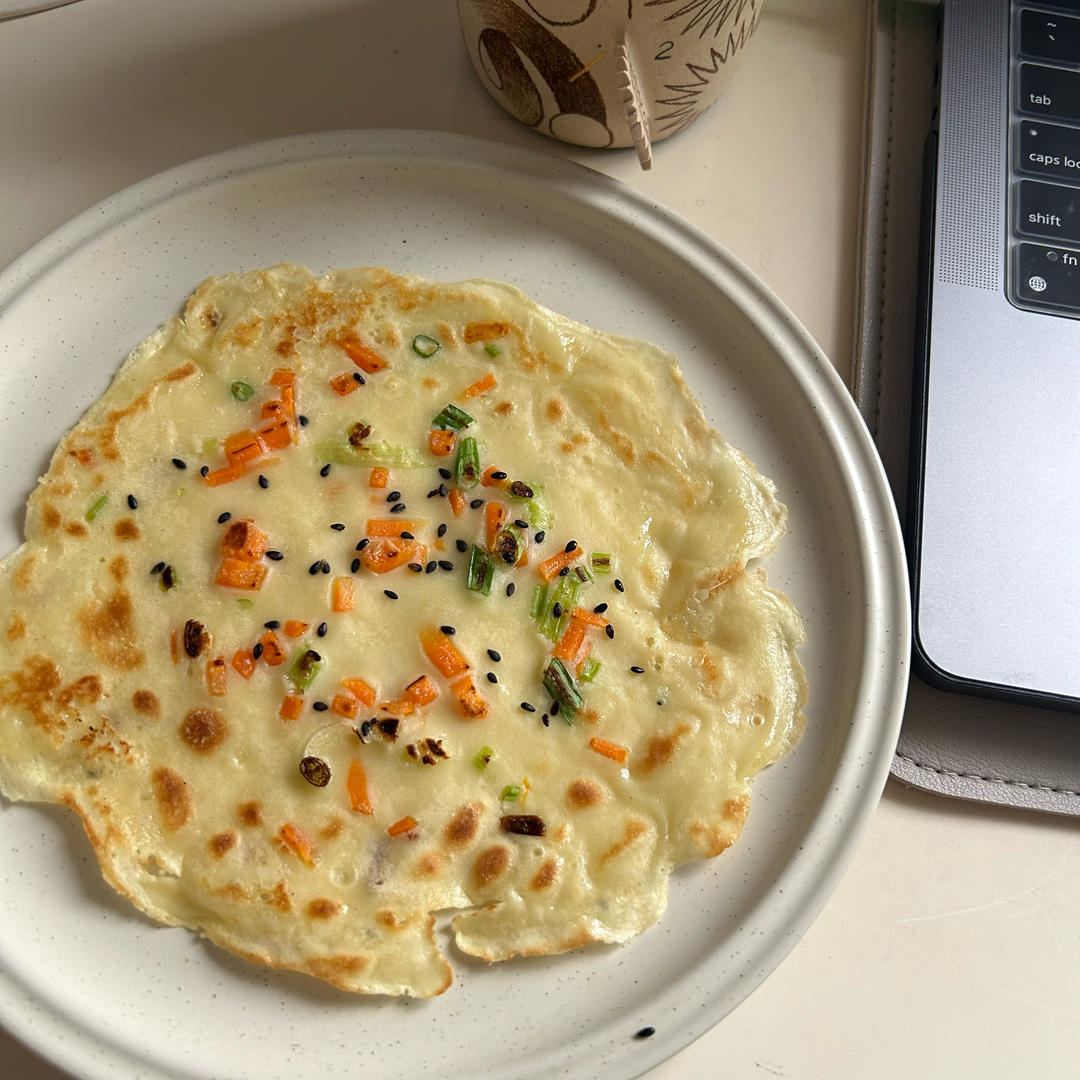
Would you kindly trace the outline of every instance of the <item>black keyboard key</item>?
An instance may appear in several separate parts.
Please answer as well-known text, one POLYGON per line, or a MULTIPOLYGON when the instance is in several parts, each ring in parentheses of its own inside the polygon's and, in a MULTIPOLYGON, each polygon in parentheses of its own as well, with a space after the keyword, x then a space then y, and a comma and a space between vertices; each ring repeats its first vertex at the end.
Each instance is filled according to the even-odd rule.
POLYGON ((1033 115, 1051 116, 1069 120, 1080 121, 1080 72, 1067 71, 1024 62, 1019 69, 1019 83, 1018 106, 1021 111, 1033 115))
POLYGON ((1080 312, 1080 251, 1045 247, 1036 244, 1022 243, 1016 248, 1017 274, 1017 295, 1021 301, 1036 305, 1080 312))
POLYGON ((1022 55, 1070 63, 1080 62, 1080 19, 1049 13, 1026 10, 1021 12, 1020 35, 1020 51, 1022 55))
POLYGON ((1051 8, 1080 13, 1080 0, 1038 0, 1038 6, 1046 8, 1051 8))
POLYGON ((1080 130, 1029 120, 1019 122, 1018 126, 1017 167, 1024 172, 1057 178, 1080 183, 1080 130))
POLYGON ((1027 180, 1023 180, 1018 186, 1016 229, 1019 233, 1030 236, 1039 236, 1065 242, 1080 243, 1080 189, 1027 180))

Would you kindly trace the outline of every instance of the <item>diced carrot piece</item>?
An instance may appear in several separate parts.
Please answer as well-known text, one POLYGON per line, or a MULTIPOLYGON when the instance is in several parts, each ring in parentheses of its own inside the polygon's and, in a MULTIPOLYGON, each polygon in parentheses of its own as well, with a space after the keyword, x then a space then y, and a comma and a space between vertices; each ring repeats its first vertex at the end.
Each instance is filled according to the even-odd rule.
POLYGON ((242 477, 245 473, 245 469, 239 465, 230 464, 211 471, 204 478, 205 483, 212 487, 233 481, 242 477))
POLYGON ((296 695, 285 695, 279 713, 280 717, 287 720, 295 720, 299 718, 301 714, 304 700, 302 696, 296 695))
POLYGON ((178 663, 180 657, 179 636, 178 631, 174 629, 170 634, 170 653, 171 659, 174 664, 178 663))
POLYGON ((377 466, 370 469, 369 482, 369 486, 373 488, 386 488, 388 481, 388 470, 384 467, 377 466))
POLYGON ((555 578, 563 568, 567 566, 582 555, 582 549, 578 547, 569 552, 561 551, 536 565, 538 571, 545 581, 549 582, 555 578))
POLYGON ((295 425, 296 421, 296 415, 294 389, 291 384, 282 387, 282 401, 283 407, 290 421, 295 425))
POLYGON ((470 665, 448 636, 435 627, 430 627, 420 633, 420 641, 424 652, 434 667, 444 676, 448 678, 464 673, 470 669, 470 665))
POLYGON ((232 434, 224 440, 224 450, 227 461, 231 464, 243 466, 259 457, 264 453, 266 448, 257 434, 249 429, 232 434))
POLYGON ((485 545, 488 552, 494 551, 498 534, 507 516, 507 509, 503 504, 493 501, 488 501, 485 506, 485 545))
POLYGON ((373 814, 373 807, 370 800, 366 772, 361 762, 357 759, 353 759, 350 764, 347 779, 347 789, 352 810, 356 812, 367 814, 373 814))
POLYGON ((589 747, 599 754, 621 764, 626 762, 629 755, 629 749, 601 738, 594 737, 589 740, 589 747))
POLYGON ((351 719, 355 717, 360 704, 355 697, 350 695, 338 694, 334 698, 331 704, 331 711, 347 719, 351 719))
POLYGON ((207 682, 209 691, 212 695, 221 696, 227 694, 227 667, 224 657, 219 656, 211 659, 207 663, 207 682))
POLYGON ((494 476, 495 473, 504 473, 506 472, 493 465, 484 470, 481 480, 481 485, 489 487, 505 487, 507 480, 505 474, 499 478, 494 476))
POLYGON ((567 627, 554 648, 552 655, 566 663, 571 662, 584 641, 587 629, 586 624, 579 620, 571 618, 567 627))
POLYGON ((464 332, 464 340, 467 344, 479 341, 488 341, 503 337, 509 332, 509 323, 502 321, 491 321, 487 322, 477 322, 466 325, 464 332))
POLYGON ((287 620, 282 628, 285 634, 291 638, 297 638, 307 631, 309 623, 297 620, 287 620))
POLYGON ((405 692, 405 697, 420 705, 426 705, 435 699, 438 695, 438 689, 427 675, 422 675, 407 686, 405 692))
POLYGON ((349 577, 335 577, 331 589, 331 609, 335 612, 344 612, 353 610, 354 604, 354 580, 349 577))
POLYGON ((463 715, 472 719, 481 719, 487 715, 488 707, 486 702, 474 685, 471 675, 466 675, 451 684, 450 688, 458 701, 459 707, 463 715))
POLYGON ((415 703, 411 700, 406 698, 382 703, 379 706, 380 711, 388 715, 395 715, 401 717, 412 715, 415 710, 415 703))
POLYGON ((286 823, 279 829, 278 836, 281 842, 304 862, 307 866, 312 867, 317 863, 317 851, 309 839, 298 827, 291 823, 286 823))
POLYGON ((379 538, 372 541, 361 554, 362 565, 371 572, 381 574, 412 562, 423 563, 426 557, 426 547, 417 541, 386 538, 379 538))
POLYGON ((249 650, 237 650, 234 654, 231 660, 232 667, 245 679, 250 679, 256 668, 256 662, 253 653, 249 650))
POLYGON ((411 816, 407 816, 387 827, 387 833, 391 836, 397 836, 408 832, 417 826, 416 820, 411 816))
POLYGON ((285 419, 285 414, 284 403, 280 400, 272 400, 263 403, 260 409, 260 418, 266 420, 285 419))
POLYGON ((270 449, 283 449, 289 446, 293 439, 292 426, 286 417, 274 418, 270 423, 259 428, 257 434, 264 446, 270 449))
POLYGON ((432 429, 429 433, 429 449, 434 456, 449 456, 453 450, 457 434, 452 430, 432 429))
POLYGON ((603 629, 607 626, 608 622, 607 618, 603 615, 580 607, 575 607, 571 612, 571 618, 593 627, 603 629))
POLYGON ((414 535, 421 530, 425 522, 414 520, 404 520, 396 518, 385 519, 379 518, 368 519, 366 526, 366 534, 371 537, 382 537, 399 538, 402 532, 409 532, 414 535))
POLYGON ((267 567, 261 563, 229 558, 223 560, 214 583, 227 587, 254 591, 260 589, 267 574, 267 567))
POLYGON ((351 360, 366 373, 372 374, 388 366, 387 361, 376 352, 351 337, 342 343, 344 350, 351 360))
POLYGON ((348 679, 342 679, 342 684, 362 703, 368 707, 374 706, 376 699, 376 693, 374 689, 362 679, 358 678, 350 678, 348 679))
POLYGON ((458 489, 450 489, 448 497, 450 506, 455 516, 459 516, 464 511, 467 504, 464 494, 458 489))
POLYGON ((329 384, 334 391, 340 396, 344 397, 350 394, 359 388, 359 384, 347 373, 342 373, 333 377, 329 380, 329 384))
POLYGON ((577 652, 573 658, 572 662, 578 674, 580 674, 591 652, 592 642, 585 636, 577 652))
POLYGON ((253 525, 252 519, 241 519, 231 523, 222 538, 220 550, 223 557, 252 562, 259 560, 264 556, 268 546, 268 536, 253 525))
POLYGON ((267 630, 260 640, 263 647, 262 658, 270 667, 278 666, 283 663, 286 657, 280 646, 279 640, 273 630, 267 630))
POLYGON ((296 376, 295 372, 289 369, 276 369, 269 381, 270 385, 282 387, 292 387, 296 380, 296 376))
POLYGON ((488 373, 465 389, 460 395, 460 399, 465 400, 475 397, 487 391, 496 387, 497 383, 494 373, 488 373))

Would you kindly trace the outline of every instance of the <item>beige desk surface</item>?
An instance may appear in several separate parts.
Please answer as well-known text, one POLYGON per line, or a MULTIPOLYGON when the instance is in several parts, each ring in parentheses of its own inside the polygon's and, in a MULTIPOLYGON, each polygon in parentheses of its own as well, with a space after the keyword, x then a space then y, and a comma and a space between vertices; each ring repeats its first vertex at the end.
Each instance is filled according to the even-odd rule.
MULTIPOLYGON (((453 0, 87 0, 0 25, 0 266, 73 215, 122 187, 187 159, 256 140, 315 129, 359 127, 427 128, 474 134, 569 156, 646 192, 719 239, 765 280, 800 318, 846 377, 850 374, 861 150, 867 0, 770 0, 745 66, 723 100, 692 129, 657 150, 654 172, 641 174, 632 153, 576 151, 550 143, 507 118, 479 87, 459 45, 453 0), (386 76, 398 92, 374 92, 386 76)), ((952 803, 908 791, 891 780, 858 852, 839 888, 804 939, 763 986, 715 1029, 650 1074, 650 1080, 708 1077, 1075 1077, 1080 1056, 1080 829, 1063 820, 952 803)), ((0 1031, 0 1074, 21 1080, 54 1080, 61 1074, 0 1031)))

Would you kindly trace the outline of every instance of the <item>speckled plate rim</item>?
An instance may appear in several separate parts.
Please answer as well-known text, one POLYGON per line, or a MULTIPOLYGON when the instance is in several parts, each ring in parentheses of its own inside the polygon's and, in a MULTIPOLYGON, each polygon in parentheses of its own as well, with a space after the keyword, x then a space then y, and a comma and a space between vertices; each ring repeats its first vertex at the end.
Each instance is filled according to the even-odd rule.
MULTIPOLYGON (((681 1013, 681 1022, 619 1054, 604 1053, 602 1076, 638 1075, 670 1057, 712 1027, 753 990, 794 946, 824 905, 848 863, 887 778, 907 693, 910 615, 902 539, 890 490, 872 441, 843 382, 815 342, 771 290, 720 245, 674 213, 611 178, 553 156, 467 136, 416 131, 370 130, 297 136, 248 145, 180 165, 118 192, 55 230, 0 273, 0 313, 64 259, 133 216, 200 186, 245 173, 331 158, 451 162, 504 172, 570 199, 588 213, 611 216, 663 246, 735 304, 778 353, 800 394, 821 419, 821 435, 837 464, 846 496, 854 509, 865 578, 865 647, 857 680, 860 706, 831 789, 807 827, 805 849, 779 875, 770 894, 771 931, 745 952, 739 983, 681 1013)), ((63 1068, 82 1076, 166 1076, 104 1034, 85 1031, 56 1018, 43 1018, 31 994, 7 972, 0 969, 0 1019, 11 1032, 63 1068)), ((554 1075, 552 1068, 583 1066, 598 1049, 583 1043, 570 1058, 561 1046, 558 1060, 537 1060, 529 1076, 554 1075)))

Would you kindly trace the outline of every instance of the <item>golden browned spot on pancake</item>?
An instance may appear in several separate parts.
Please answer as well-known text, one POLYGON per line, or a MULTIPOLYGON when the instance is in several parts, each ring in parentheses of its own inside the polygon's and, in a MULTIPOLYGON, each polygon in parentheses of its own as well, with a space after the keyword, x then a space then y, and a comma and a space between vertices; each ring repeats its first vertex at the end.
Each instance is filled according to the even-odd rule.
POLYGON ((744 571, 744 566, 740 564, 734 564, 722 570, 714 571, 702 578, 699 582, 699 588, 706 590, 711 594, 722 588, 740 576, 744 571))
POLYGON ((383 908, 378 910, 375 914, 375 920, 381 925, 388 929, 395 930, 400 930, 405 928, 412 923, 412 918, 408 916, 398 916, 393 910, 383 908))
POLYGON ((480 887, 486 886, 492 883, 506 871, 510 863, 511 853, 508 847, 497 845, 487 849, 478 856, 473 867, 473 878, 476 885, 480 887))
POLYGON ((212 890, 213 895, 219 896, 226 899, 236 902, 244 902, 250 900, 250 892, 237 882, 232 882, 212 890))
POLYGON ((449 346, 457 345, 457 336, 454 328, 445 322, 440 322, 436 324, 435 330, 438 340, 443 344, 449 346))
POLYGON ((637 461, 637 452, 633 442, 626 434, 612 427, 605 414, 601 412, 597 417, 601 427, 609 437, 612 444, 618 453, 628 465, 634 465, 637 461))
POLYGON ((28 555, 23 560, 16 571, 14 581, 17 588, 23 589, 27 589, 32 585, 36 562, 36 558, 32 555, 28 555))
POLYGON ((257 339, 262 323, 261 317, 256 316, 246 322, 236 324, 226 335, 225 341, 244 347, 248 347, 254 344, 257 339))
POLYGON ((337 954, 338 955, 316 956, 308 958, 307 963, 308 970, 316 976, 338 985, 348 978, 354 978, 360 974, 368 967, 370 962, 367 957, 359 955, 337 954))
POLYGON ((265 903, 287 913, 292 909, 291 895, 284 881, 280 879, 272 890, 262 892, 261 898, 265 903))
POLYGON ((413 876, 417 878, 432 877, 441 872, 444 860, 442 855, 436 851, 428 851, 421 854, 417 859, 413 867, 413 876))
POLYGON ((532 888, 536 890, 541 890, 549 887, 553 885, 557 879, 558 875, 558 861, 554 858, 548 858, 541 865, 537 872, 532 879, 531 884, 532 888))
POLYGON ((648 832, 648 826, 646 822, 636 818, 629 818, 626 822, 624 829, 623 838, 615 843, 606 851, 601 856, 602 861, 606 861, 619 855, 648 832))
POLYGON ((725 817, 736 822, 741 827, 745 822, 748 815, 750 803, 750 799, 748 795, 743 795, 730 798, 725 802, 725 817))
POLYGON ((220 859, 236 845, 238 838, 236 832, 225 832, 214 835, 210 838, 208 845, 211 855, 216 859, 220 859))
POLYGON ((438 380, 429 376, 422 379, 422 385, 427 389, 433 390, 438 388, 439 384, 438 380))
POLYGON ((50 733, 66 725, 50 707, 53 693, 60 685, 60 676, 56 665, 45 656, 35 655, 24 660, 21 668, 0 679, 0 703, 28 711, 38 726, 50 733))
POLYGON ((90 466, 93 462, 93 451, 88 448, 79 448, 68 451, 69 456, 73 458, 80 464, 84 466, 90 466))
POLYGON ((197 707, 187 714, 179 729, 180 736, 191 748, 201 753, 205 753, 216 749, 228 735, 228 725, 224 717, 215 711, 197 707))
POLYGON ((108 460, 120 460, 122 456, 118 447, 117 438, 119 425, 126 417, 131 416, 149 407, 155 391, 160 384, 180 381, 195 374, 198 370, 196 365, 190 361, 170 371, 153 383, 147 389, 124 408, 111 410, 107 415, 105 425, 93 433, 98 440, 103 456, 108 460))
POLYGON ((450 847, 463 847, 473 840, 477 832, 482 808, 481 804, 466 804, 459 809, 445 827, 443 835, 445 843, 450 847))
POLYGON ((719 855, 732 845, 737 834, 737 829, 734 834, 715 824, 694 821, 690 823, 687 828, 690 838, 703 853, 707 857, 715 857, 719 855))
POLYGON ((128 517, 118 520, 114 526, 114 535, 119 539, 125 541, 130 541, 137 540, 140 536, 140 529, 133 519, 128 517))
POLYGON ((151 778, 154 793, 163 824, 168 831, 174 831, 182 827, 191 819, 193 812, 191 799, 187 784, 179 774, 165 766, 161 766, 152 773, 151 778))
POLYGON ((63 497, 71 494, 74 490, 74 486, 70 482, 66 481, 58 481, 52 484, 52 492, 56 495, 63 497))
POLYGON ((329 919, 339 915, 343 910, 342 905, 328 898, 315 898, 310 901, 306 910, 307 915, 312 918, 329 919))
POLYGON ((514 404, 509 401, 503 401, 495 406, 493 411, 498 415, 505 416, 512 414, 514 410, 514 404))
POLYGON ((573 443, 578 446, 585 445, 588 441, 588 435, 585 433, 580 431, 573 434, 571 437, 573 443))
POLYGON ((722 668, 707 645, 702 644, 698 650, 699 661, 707 684, 714 685, 721 683, 723 679, 722 668))
POLYGON ((122 583, 126 578, 129 568, 127 560, 124 556, 117 556, 110 564, 109 569, 112 576, 117 583, 122 583))
POLYGON ((160 715, 160 703, 157 697, 152 691, 143 689, 134 692, 132 698, 132 704, 134 709, 138 712, 148 716, 157 717, 160 715))
POLYGON ((571 783, 567 788, 566 797, 571 807, 580 809, 597 805, 605 801, 606 793, 603 787, 595 781, 587 779, 580 779, 571 783))
POLYGON ((276 353, 283 358, 288 358, 296 355, 296 340, 298 329, 296 325, 292 324, 285 327, 285 337, 280 340, 275 347, 276 353))
POLYGON ((65 523, 64 531, 69 535, 75 537, 85 537, 89 535, 89 528, 83 522, 75 521, 65 523))
POLYGON ((76 622, 84 643, 105 665, 121 670, 131 670, 142 665, 144 661, 144 653, 136 644, 137 636, 133 618, 133 608, 130 595, 118 587, 104 599, 92 602, 76 613, 76 622))
POLYGON ((546 405, 546 413, 549 420, 557 421, 563 417, 566 411, 566 408, 563 402, 557 398, 550 398, 546 405))
POLYGON ((87 705, 95 703, 101 696, 103 689, 101 680, 97 675, 89 674, 82 677, 66 686, 57 696, 57 703, 65 709, 73 703, 87 705))
POLYGON ((635 763, 633 771, 648 773, 669 762, 677 749, 680 740, 691 732, 691 727, 686 724, 681 724, 671 732, 651 737, 646 744, 644 752, 640 759, 635 763))
POLYGON ((54 529, 60 526, 62 519, 60 512, 51 504, 45 504, 42 509, 42 521, 44 526, 49 529, 54 529))
POLYGON ((26 622, 22 615, 18 612, 14 612, 9 621, 5 634, 8 641, 11 642, 22 639, 26 633, 26 622))
POLYGON ((560 444, 560 448, 563 453, 567 454, 575 452, 576 447, 571 441, 564 441, 560 444))
POLYGON ((335 816, 324 826, 320 829, 319 834, 323 839, 330 840, 335 838, 343 832, 346 824, 345 819, 339 816, 335 816))
POLYGON ((503 321, 489 321, 487 322, 474 322, 465 326, 463 336, 466 344, 471 344, 479 341, 486 342, 498 339, 507 335, 510 328, 508 323, 503 321))
POLYGON ((242 825, 249 827, 256 827, 262 824, 262 820, 261 807, 258 801, 250 801, 238 805, 238 817, 242 825))
POLYGON ((205 325, 210 328, 215 328, 220 324, 221 318, 219 313, 213 309, 207 309, 201 314, 205 325))

